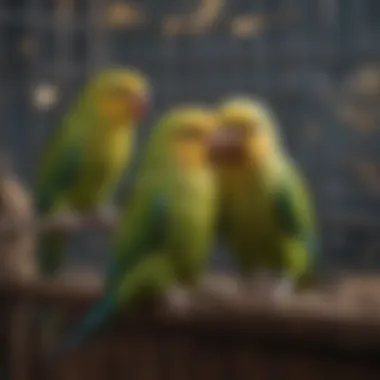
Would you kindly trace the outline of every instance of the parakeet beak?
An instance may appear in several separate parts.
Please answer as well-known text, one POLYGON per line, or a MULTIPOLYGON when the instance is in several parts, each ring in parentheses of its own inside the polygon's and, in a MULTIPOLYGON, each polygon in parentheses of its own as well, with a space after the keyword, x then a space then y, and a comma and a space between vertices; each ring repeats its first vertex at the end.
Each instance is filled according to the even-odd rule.
POLYGON ((233 129, 235 128, 222 127, 215 132, 211 138, 209 147, 210 157, 211 160, 214 164, 219 165, 229 164, 238 165, 244 164, 247 158, 246 150, 245 145, 245 136, 240 133, 240 131, 233 129))
POLYGON ((136 95, 132 100, 132 105, 133 115, 135 119, 139 121, 145 118, 148 114, 150 107, 150 100, 149 96, 145 95, 136 95))

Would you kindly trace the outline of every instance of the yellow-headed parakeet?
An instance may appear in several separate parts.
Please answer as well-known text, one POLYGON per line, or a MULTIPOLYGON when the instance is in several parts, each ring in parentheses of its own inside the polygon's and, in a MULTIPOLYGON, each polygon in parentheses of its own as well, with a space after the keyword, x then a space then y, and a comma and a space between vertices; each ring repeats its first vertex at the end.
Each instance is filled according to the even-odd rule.
POLYGON ((212 155, 218 173, 221 195, 220 220, 221 233, 242 274, 249 275, 256 271, 270 271, 298 283, 311 278, 318 249, 318 241, 313 206, 305 182, 285 149, 280 137, 278 127, 272 114, 262 102, 250 98, 237 97, 226 101, 218 108, 217 113, 220 126, 214 136, 212 155))
POLYGON ((131 309, 138 300, 154 297, 161 294, 175 283, 191 287, 195 285, 207 266, 212 248, 217 199, 215 179, 209 163, 209 141, 215 127, 215 119, 213 113, 203 108, 195 106, 183 106, 175 109, 165 114, 153 130, 131 195, 126 203, 126 210, 115 233, 112 254, 113 259, 109 269, 105 294, 73 331, 63 342, 61 347, 73 347, 88 337, 99 328, 112 316, 122 308, 131 309))
MULTIPOLYGON (((88 213, 99 210, 108 202, 131 158, 136 125, 146 111, 151 96, 147 78, 135 69, 118 68, 105 70, 97 74, 83 90, 69 112, 64 118, 60 126, 50 135, 41 155, 38 166, 35 194, 37 211, 41 216, 50 216, 60 212, 88 213)), ((54 275, 60 267, 67 239, 64 233, 40 237, 37 251, 40 274, 45 275, 54 275)))

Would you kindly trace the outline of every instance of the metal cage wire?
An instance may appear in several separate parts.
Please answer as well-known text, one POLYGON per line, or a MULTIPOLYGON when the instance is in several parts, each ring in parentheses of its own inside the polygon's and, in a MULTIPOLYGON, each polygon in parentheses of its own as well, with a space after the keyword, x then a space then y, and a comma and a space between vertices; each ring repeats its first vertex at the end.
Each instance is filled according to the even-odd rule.
MULTIPOLYGON (((380 203, 379 196, 379 168, 378 139, 380 88, 380 28, 379 24, 380 4, 375 0, 197 0, 166 1, 148 0, 135 1, 107 0, 1 0, 0 6, 1 140, 4 148, 11 152, 16 171, 30 184, 33 176, 34 160, 46 131, 54 126, 67 101, 92 71, 109 63, 119 63, 139 66, 151 76, 155 90, 155 107, 152 118, 171 104, 195 100, 214 102, 227 93, 251 92, 262 96, 273 106, 280 120, 289 149, 302 168, 316 197, 325 237, 325 261, 333 268, 352 267, 372 268, 380 263, 380 240, 378 236, 380 203)), ((146 137, 150 121, 143 127, 142 140, 146 137)))

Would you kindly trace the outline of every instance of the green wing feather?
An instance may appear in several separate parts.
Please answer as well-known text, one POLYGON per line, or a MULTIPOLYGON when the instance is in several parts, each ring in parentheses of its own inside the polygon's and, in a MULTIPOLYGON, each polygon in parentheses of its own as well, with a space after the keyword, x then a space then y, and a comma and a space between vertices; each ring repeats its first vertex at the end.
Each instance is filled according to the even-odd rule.
MULTIPOLYGON (((54 212, 56 208, 60 206, 66 195, 67 191, 78 178, 82 152, 81 145, 82 141, 81 134, 84 131, 74 127, 73 120, 69 118, 69 124, 62 124, 60 128, 54 129, 47 139, 46 145, 40 156, 36 181, 35 196, 35 204, 38 213, 42 215, 54 212)), ((65 236, 41 236, 38 243, 37 252, 39 270, 42 275, 54 275, 60 267, 62 260, 64 256, 64 252, 67 241, 65 236)))
POLYGON ((54 206, 58 200, 60 195, 65 193, 66 190, 75 182, 78 177, 81 158, 81 151, 78 147, 72 146, 63 151, 61 157, 56 157, 55 165, 50 165, 49 170, 45 172, 43 177, 39 179, 36 191, 36 203, 37 211, 42 214, 48 213, 54 206))
POLYGON ((37 163, 36 184, 36 202, 37 210, 42 213, 49 212, 58 200, 60 195, 64 193, 69 186, 75 181, 78 175, 79 166, 83 144, 88 133, 96 124, 96 117, 94 113, 94 97, 95 91, 92 84, 85 87, 70 107, 70 111, 63 117, 62 121, 58 127, 53 129, 47 137, 44 147, 37 163))
POLYGON ((165 238, 165 227, 167 220, 167 206, 165 203, 164 198, 159 192, 155 192, 150 189, 142 189, 131 195, 131 202, 127 203, 116 237, 112 251, 112 257, 107 276, 108 287, 117 282, 120 276, 125 276, 126 272, 132 268, 138 262, 144 259, 146 255, 162 246, 165 238))
POLYGON ((69 115, 58 129, 54 129, 48 137, 44 148, 39 158, 37 165, 38 168, 36 182, 36 205, 38 212, 43 213, 49 212, 58 200, 60 195, 65 193, 66 190, 74 183, 77 178, 81 159, 83 140, 85 133, 85 129, 83 125, 78 125, 78 117, 69 115))
POLYGON ((319 249, 314 214, 310 198, 305 184, 295 166, 290 164, 284 174, 283 181, 279 187, 276 199, 276 211, 282 232, 283 238, 283 247, 286 255, 288 270, 296 277, 301 277, 308 276, 310 272, 314 269, 319 249))

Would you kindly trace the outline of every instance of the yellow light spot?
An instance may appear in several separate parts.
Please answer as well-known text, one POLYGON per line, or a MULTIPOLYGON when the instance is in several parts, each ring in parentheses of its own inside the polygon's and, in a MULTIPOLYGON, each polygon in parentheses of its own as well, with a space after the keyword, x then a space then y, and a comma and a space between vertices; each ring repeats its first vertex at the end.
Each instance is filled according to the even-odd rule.
POLYGON ((216 23, 223 10, 224 0, 201 0, 198 7, 187 15, 179 14, 172 14, 165 17, 162 23, 162 33, 167 36, 192 35, 198 35, 209 31, 216 23))
POLYGON ((146 21, 145 13, 141 7, 134 4, 130 4, 121 2, 117 2, 109 5, 106 14, 106 21, 108 26, 115 29, 120 28, 130 28, 132 29, 141 27, 146 21))
POLYGON ((232 22, 231 25, 231 33, 236 36, 241 38, 250 37, 258 37, 263 33, 267 26, 267 18, 262 14, 252 14, 250 15, 237 16, 232 22))
POLYGON ((189 26, 190 26, 189 31, 194 34, 198 34, 203 33, 209 30, 214 26, 218 19, 223 9, 224 1, 222 0, 201 0, 198 9, 190 15, 189 26))
POLYGON ((54 106, 58 102, 59 94, 59 90, 57 86, 49 83, 40 83, 35 89, 33 93, 33 104, 37 109, 46 111, 54 106))

